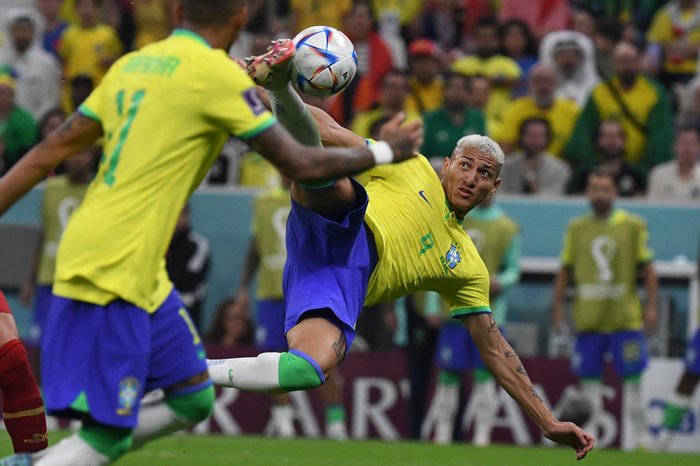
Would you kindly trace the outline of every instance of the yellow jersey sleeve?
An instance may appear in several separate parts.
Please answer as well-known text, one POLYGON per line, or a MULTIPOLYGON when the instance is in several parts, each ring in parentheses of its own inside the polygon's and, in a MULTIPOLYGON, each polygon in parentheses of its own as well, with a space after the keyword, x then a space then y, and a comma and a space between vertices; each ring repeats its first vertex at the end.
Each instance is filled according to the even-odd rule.
POLYGON ((226 59, 217 62, 210 68, 211 74, 204 95, 204 111, 207 118, 214 121, 216 125, 227 130, 236 137, 246 140, 258 135, 275 124, 277 119, 267 110, 258 95, 255 84, 233 60, 226 59))
POLYGON ((448 303, 450 314, 453 318, 458 318, 472 314, 489 313, 491 312, 489 297, 490 280, 488 272, 484 263, 480 260, 474 266, 474 270, 469 279, 454 293, 450 294, 442 293, 443 298, 448 303))
POLYGON ((656 15, 647 33, 647 41, 654 43, 670 43, 673 39, 673 27, 671 19, 667 11, 661 10, 656 15))
POLYGON ((572 236, 572 231, 571 226, 568 227, 564 236, 564 241, 562 251, 560 256, 560 260, 562 265, 569 266, 573 264, 572 236))
POLYGON ((644 263, 648 262, 652 260, 654 256, 653 250, 651 250, 648 244, 649 234, 645 224, 642 223, 641 227, 641 231, 639 235, 638 254, 639 262, 644 263))

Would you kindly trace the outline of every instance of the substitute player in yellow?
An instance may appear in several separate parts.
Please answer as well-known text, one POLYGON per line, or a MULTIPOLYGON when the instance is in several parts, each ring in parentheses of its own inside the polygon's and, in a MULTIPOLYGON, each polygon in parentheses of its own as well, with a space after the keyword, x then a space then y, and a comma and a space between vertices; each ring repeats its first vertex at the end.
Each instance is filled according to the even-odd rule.
MULTIPOLYGON (((57 164, 103 136, 105 156, 81 206, 76 210, 59 245, 52 302, 42 346, 44 392, 49 413, 70 415, 84 420, 80 431, 49 449, 42 458, 24 457, 27 464, 85 466, 109 464, 134 445, 202 421, 212 412, 213 394, 201 341, 166 273, 164 257, 178 217, 192 191, 198 186, 230 134, 245 140, 289 178, 306 182, 366 170, 377 163, 376 150, 365 148, 329 151, 300 145, 261 104, 253 82, 225 52, 246 23, 247 9, 245 0, 179 0, 176 11, 179 28, 170 37, 119 59, 76 114, 22 159, 0 182, 0 214, 10 207, 57 164), (145 391, 163 388, 165 401, 140 409, 140 400, 145 391)), ((379 162, 410 158, 423 137, 419 123, 398 129, 398 119, 380 151, 379 162)), ((7 464, 20 464, 17 458, 7 460, 7 464)))
MULTIPOLYGON (((550 439, 572 446, 580 459, 593 447, 593 438, 573 424, 557 421, 535 391, 517 355, 500 334, 489 305, 489 274, 473 243, 462 227, 464 214, 497 191, 504 155, 496 143, 485 136, 472 135, 461 138, 450 157, 445 157, 439 178, 425 157, 419 156, 395 167, 378 168, 365 172, 361 177, 362 184, 350 178, 332 180, 309 189, 296 183, 292 185, 292 206, 287 225, 287 258, 283 279, 286 310, 285 330, 290 351, 262 353, 256 357, 208 361, 210 374, 216 384, 254 391, 279 392, 307 389, 320 385, 345 356, 355 336, 354 326, 363 304, 369 306, 420 290, 436 291, 447 301, 452 317, 464 321, 487 367, 550 439)), ((315 125, 302 102, 289 85, 289 66, 294 48, 290 41, 280 41, 273 46, 267 57, 251 60, 250 71, 270 92, 273 107, 281 120, 301 141, 314 142, 315 125)), ((311 108, 322 137, 316 143, 362 147, 368 143, 364 139, 338 126, 322 111, 311 108)))

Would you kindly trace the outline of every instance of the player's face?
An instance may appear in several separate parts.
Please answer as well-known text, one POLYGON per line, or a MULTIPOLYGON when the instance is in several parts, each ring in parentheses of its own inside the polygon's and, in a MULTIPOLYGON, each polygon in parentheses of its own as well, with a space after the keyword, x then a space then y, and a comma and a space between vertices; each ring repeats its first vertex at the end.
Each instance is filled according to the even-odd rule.
POLYGON ((597 213, 606 213, 611 210, 617 194, 616 188, 613 180, 607 176, 600 176, 592 175, 589 179, 586 193, 592 208, 597 213))
POLYGON ((452 208, 458 217, 462 217, 468 212, 483 201, 487 197, 495 193, 501 181, 498 177, 500 167, 493 158, 474 149, 468 148, 454 153, 451 157, 445 159, 441 172, 441 180, 445 194, 452 208))

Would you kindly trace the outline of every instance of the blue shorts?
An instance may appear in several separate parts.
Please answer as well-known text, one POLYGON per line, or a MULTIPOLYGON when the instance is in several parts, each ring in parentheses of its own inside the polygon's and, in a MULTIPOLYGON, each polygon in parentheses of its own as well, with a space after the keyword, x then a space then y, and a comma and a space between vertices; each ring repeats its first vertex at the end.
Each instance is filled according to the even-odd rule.
POLYGON ((692 340, 688 342, 685 359, 687 371, 695 375, 700 376, 700 329, 697 329, 692 340))
POLYGON ((284 299, 261 299, 257 303, 256 343, 259 349, 266 351, 287 351, 288 347, 285 332, 285 304, 284 299))
POLYGON ((288 220, 286 236, 287 256, 283 276, 283 288, 286 304, 285 333, 299 322, 303 315, 309 311, 329 309, 331 313, 327 317, 344 332, 348 351, 355 337, 355 326, 359 313, 363 307, 369 279, 377 260, 377 253, 372 235, 364 220, 369 198, 364 188, 357 181, 351 180, 356 192, 357 206, 339 222, 332 221, 292 201, 292 207, 288 220))
POLYGON ((52 285, 37 285, 35 291, 35 299, 34 308, 29 328, 29 334, 26 343, 30 346, 40 348, 42 331, 45 327, 48 314, 50 309, 52 297, 52 285))
MULTIPOLYGON (((149 314, 144 310, 122 300, 115 300, 105 306, 99 306, 54 295, 42 342, 42 376, 46 408, 49 413, 74 416, 78 413, 87 413, 99 423, 115 427, 132 428, 136 426, 140 401, 144 393, 154 389, 171 387, 207 370, 205 353, 200 339, 177 293, 173 291, 154 314, 149 314)), ((183 394, 198 391, 212 383, 209 379, 201 384, 184 388, 176 393, 183 394)))
MULTIPOLYGON (((461 372, 469 370, 486 369, 481 357, 479 351, 468 330, 461 322, 458 325, 452 322, 443 324, 440 329, 438 337, 435 355, 435 361, 437 366, 441 369, 456 372, 461 372)), ((501 333, 505 335, 504 330, 500 328, 501 333)))
POLYGON ((611 333, 581 333, 576 336, 575 348, 572 361, 574 372, 581 378, 601 378, 603 371, 604 358, 609 352, 612 356, 613 364, 617 373, 623 378, 640 375, 647 365, 649 357, 648 350, 644 336, 641 331, 623 331, 611 333))

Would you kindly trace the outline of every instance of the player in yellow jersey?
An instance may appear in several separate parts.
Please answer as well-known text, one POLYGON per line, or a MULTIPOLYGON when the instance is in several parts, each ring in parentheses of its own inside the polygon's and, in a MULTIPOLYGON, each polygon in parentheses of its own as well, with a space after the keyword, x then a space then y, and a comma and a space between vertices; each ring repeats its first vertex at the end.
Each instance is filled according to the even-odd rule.
MULTIPOLYGON (((557 421, 534 389, 517 355, 500 334, 489 305, 489 274, 474 245, 462 227, 465 214, 497 190, 504 156, 497 144, 486 136, 472 135, 461 138, 450 157, 445 157, 439 178, 425 157, 419 156, 395 167, 379 168, 365 172, 358 181, 346 177, 315 186, 292 185, 292 207, 287 224, 287 258, 283 277, 288 352, 265 352, 253 358, 239 358, 208 361, 210 375, 216 384, 254 391, 273 393, 311 388, 320 385, 345 356, 355 336, 354 328, 360 309, 420 290, 436 291, 447 301, 452 317, 463 321, 480 351, 487 367, 530 416, 548 438, 572 446, 580 459, 593 447, 594 439, 575 425, 557 421)), ((289 57, 268 56, 251 60, 250 73, 269 90, 273 107, 281 121, 301 140, 329 145, 366 146, 366 140, 340 127, 321 110, 310 108, 316 124, 308 117, 307 109, 289 85, 289 57), (317 124, 321 135, 314 141, 317 124)))
MULTIPOLYGON (((253 82, 225 52, 248 20, 245 0, 178 0, 175 17, 180 27, 169 37, 119 59, 76 113, 31 151, 0 180, 0 213, 4 212, 60 162, 103 137, 105 157, 93 181, 65 231, 58 249, 52 304, 42 342, 42 372, 48 412, 82 418, 82 430, 49 449, 42 458, 23 458, 38 465, 99 465, 111 463, 131 448, 148 440, 200 422, 212 412, 213 394, 201 341, 166 273, 164 257, 178 217, 192 191, 198 186, 230 134, 245 140, 290 179, 310 182, 359 172, 382 162, 410 158, 423 137, 420 124, 410 125, 384 133, 391 140, 379 149, 363 148, 328 150, 300 145, 261 104, 253 82), (139 402, 144 392, 162 388, 166 396, 162 402, 140 407, 139 402)), ((15 464, 22 459, 7 459, 15 464)))

